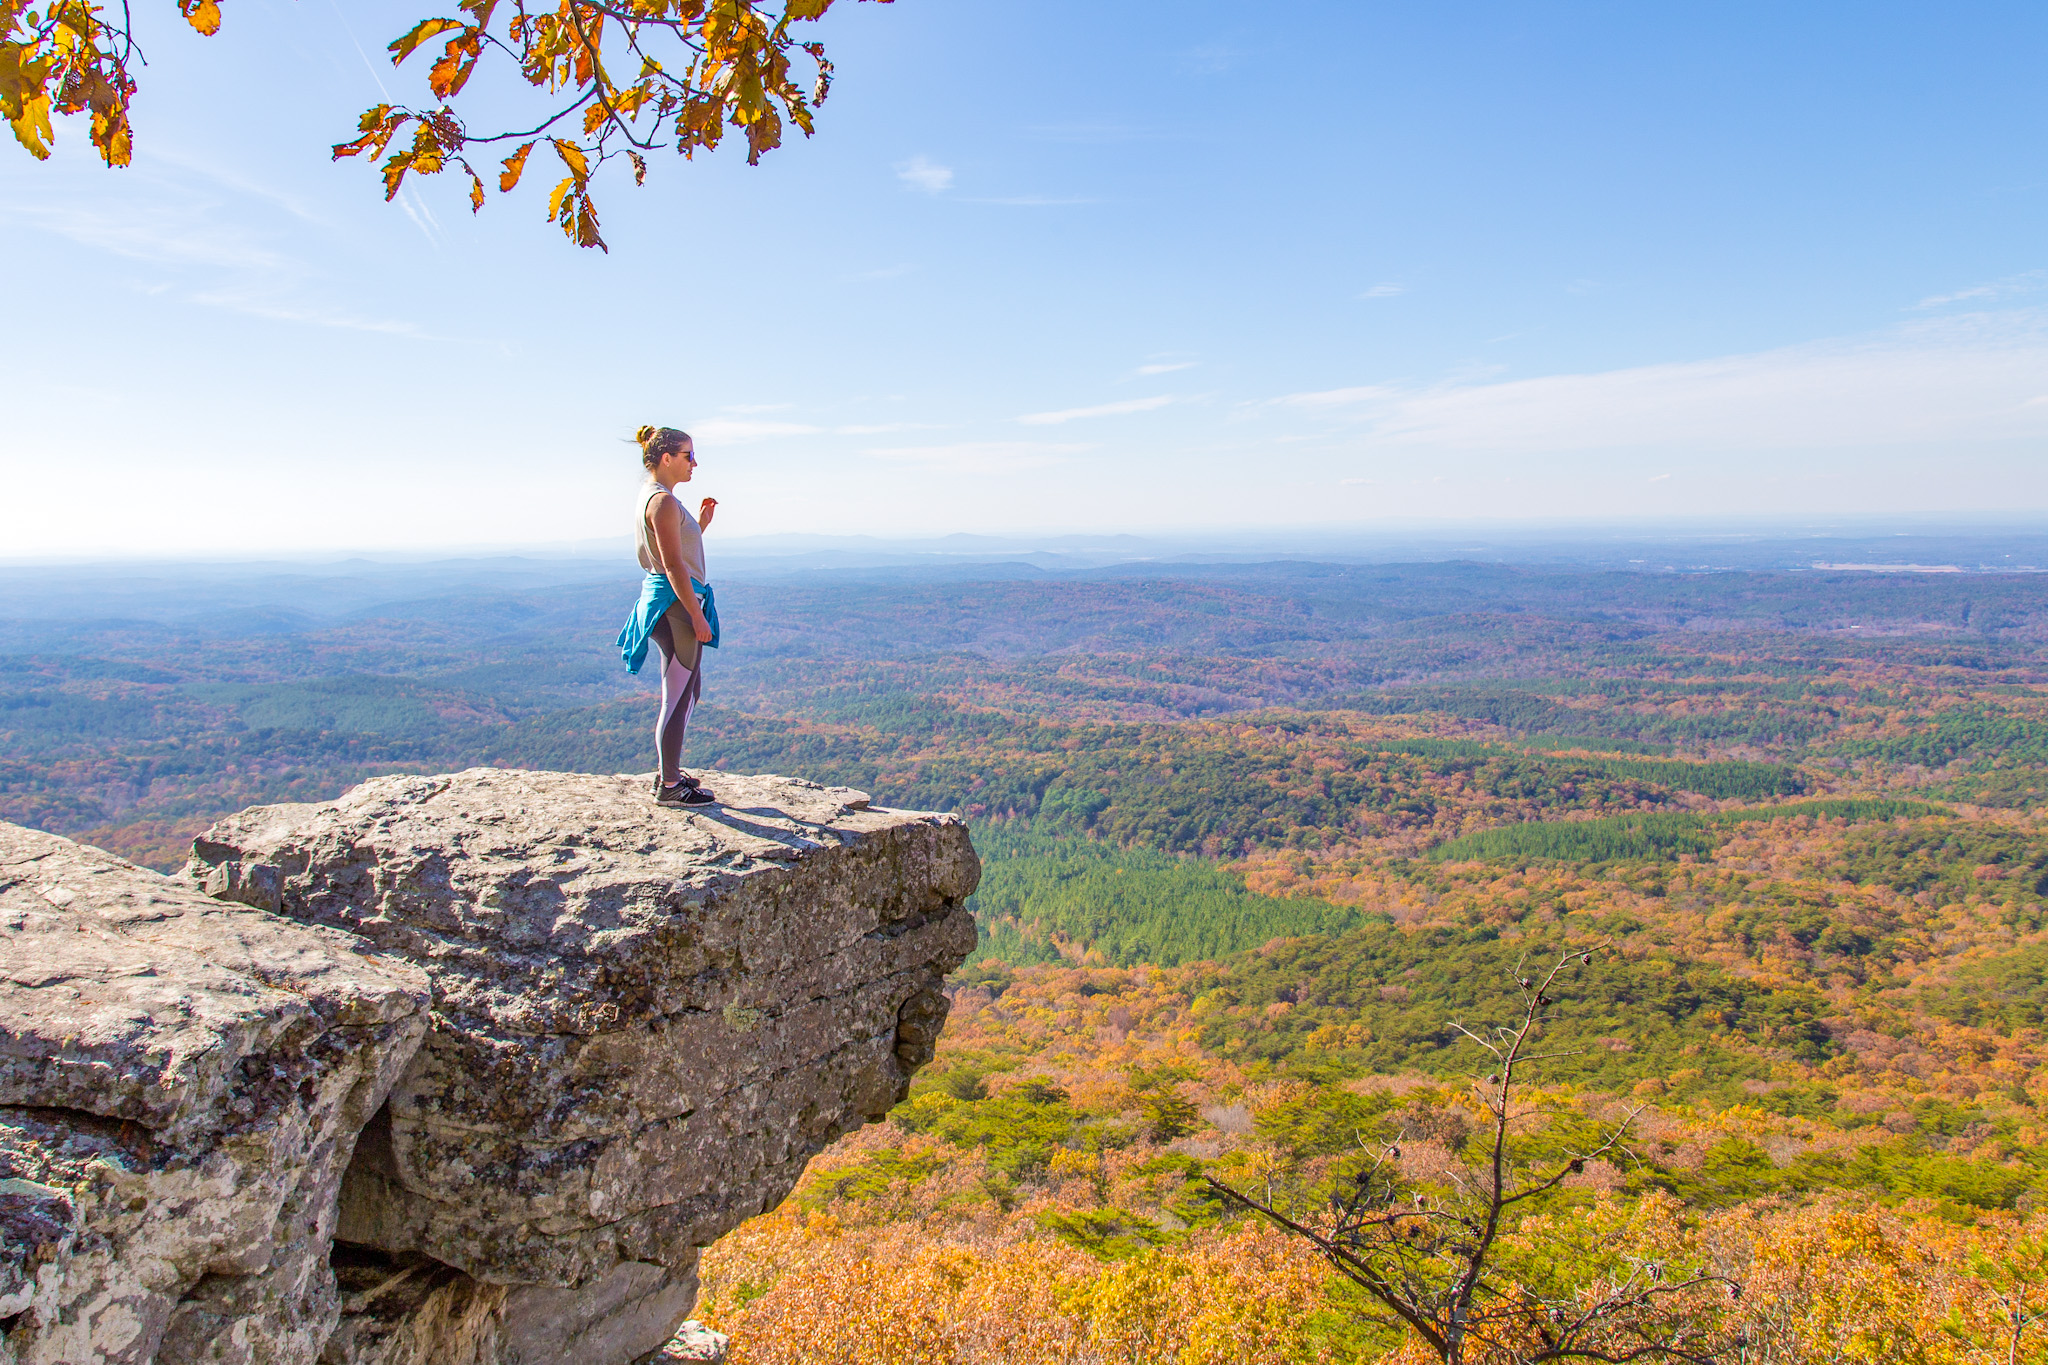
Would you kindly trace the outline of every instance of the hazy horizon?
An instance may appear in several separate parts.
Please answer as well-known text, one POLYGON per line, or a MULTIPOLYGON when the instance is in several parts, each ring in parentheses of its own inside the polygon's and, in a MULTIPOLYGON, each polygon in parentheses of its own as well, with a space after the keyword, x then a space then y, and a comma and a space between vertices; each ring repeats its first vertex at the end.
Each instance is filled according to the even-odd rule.
MULTIPOLYGON (((801 533, 709 538, 720 576, 878 569, 945 571, 1012 566, 1060 573, 1148 563, 1164 570, 1277 562, 1421 565, 1466 561, 1493 565, 1667 571, 1765 571, 1954 569, 1965 572, 2048 572, 2048 520, 1984 518, 1972 521, 1843 520, 1834 522, 1418 523, 1400 527, 1245 528, 1160 534, 1130 531, 954 532, 921 538, 801 533)), ((290 554, 269 553, 102 556, 0 556, 0 588, 38 583, 61 586, 67 574, 84 584, 129 574, 213 576, 228 580, 271 574, 327 576, 435 568, 556 579, 635 575, 632 541, 624 536, 548 543, 421 546, 400 550, 325 548, 290 554)))

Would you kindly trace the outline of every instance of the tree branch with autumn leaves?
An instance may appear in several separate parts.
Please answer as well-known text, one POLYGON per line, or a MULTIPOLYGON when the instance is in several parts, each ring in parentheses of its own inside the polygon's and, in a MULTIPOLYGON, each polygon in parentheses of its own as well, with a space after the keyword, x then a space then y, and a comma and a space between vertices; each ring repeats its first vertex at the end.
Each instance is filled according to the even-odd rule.
MULTIPOLYGON (((456 17, 424 18, 387 46, 395 66, 440 43, 426 77, 432 105, 378 104, 362 113, 355 138, 333 147, 334 157, 379 157, 386 198, 395 198, 407 177, 456 169, 468 177, 473 212, 486 202, 485 174, 494 174, 500 193, 512 191, 543 144, 565 172, 548 195, 548 214, 578 246, 605 248, 591 189, 604 163, 622 155, 631 164, 636 185, 645 181, 648 153, 671 147, 686 158, 718 147, 729 129, 745 136, 749 165, 780 144, 786 124, 810 134, 833 72, 820 42, 798 40, 792 26, 820 20, 834 0, 783 0, 779 8, 746 0, 564 0, 555 8, 529 7, 525 0, 459 0, 456 17), (526 131, 473 133, 455 107, 481 65, 501 58, 546 99, 542 118, 526 131), (508 142, 518 144, 485 173, 472 165, 473 148, 508 142)), ((48 158, 54 139, 52 115, 90 114, 90 141, 110 166, 126 166, 132 158, 131 106, 140 62, 126 0, 116 16, 86 0, 51 0, 35 9, 19 0, 0 0, 0 108, 19 142, 38 159, 48 158)), ((177 0, 181 13, 197 32, 211 36, 222 25, 219 0, 177 0)))
MULTIPOLYGON (((0 0, 0 111, 20 145, 39 160, 50 157, 55 137, 52 116, 90 114, 88 137, 109 167, 127 166, 132 158, 131 104, 136 88, 132 70, 144 60, 135 44, 127 0, 121 4, 118 23, 109 19, 107 9, 84 0, 49 0, 39 4, 0 0)), ((178 0, 179 10, 195 30, 210 37, 221 25, 218 0, 178 0)))

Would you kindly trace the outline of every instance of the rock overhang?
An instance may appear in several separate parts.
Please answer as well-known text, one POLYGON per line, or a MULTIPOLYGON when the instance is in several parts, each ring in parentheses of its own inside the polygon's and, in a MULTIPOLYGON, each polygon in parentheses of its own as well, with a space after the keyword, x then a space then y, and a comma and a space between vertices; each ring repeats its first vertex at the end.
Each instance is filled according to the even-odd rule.
POLYGON ((967 901, 980 874, 964 825, 953 816, 875 809, 862 793, 777 777, 708 776, 717 806, 664 809, 651 801, 651 779, 476 769, 436 778, 381 778, 325 805, 256 808, 214 826, 185 875, 194 884, 252 888, 286 917, 346 931, 426 969, 432 984, 434 1028, 364 1141, 342 1191, 341 1240, 395 1254, 424 1254, 485 1281, 574 1289, 638 1263, 688 1268, 698 1247, 783 1198, 815 1151, 896 1104, 930 1053, 947 1006, 939 985, 976 941, 967 901))
POLYGON ((815 1150, 900 1100, 946 1016, 941 980, 975 943, 966 901, 980 873, 963 825, 951 816, 874 809, 862 793, 777 777, 708 776, 722 800, 712 808, 658 808, 648 778, 477 770, 367 782, 337 802, 253 808, 208 830, 183 874, 169 880, 57 837, 0 826, 0 1179, 0 1221, 12 1242, 37 1244, 6 1267, 0 1303, 26 1315, 0 1345, 0 1360, 238 1358, 362 1365, 422 1365, 457 1340, 473 1361, 623 1362, 649 1349, 693 1301, 696 1248, 783 1198, 815 1150), (90 1327, 123 1292, 133 1340, 111 1352, 90 1327), (347 1254, 338 1298, 328 1245, 347 1254))

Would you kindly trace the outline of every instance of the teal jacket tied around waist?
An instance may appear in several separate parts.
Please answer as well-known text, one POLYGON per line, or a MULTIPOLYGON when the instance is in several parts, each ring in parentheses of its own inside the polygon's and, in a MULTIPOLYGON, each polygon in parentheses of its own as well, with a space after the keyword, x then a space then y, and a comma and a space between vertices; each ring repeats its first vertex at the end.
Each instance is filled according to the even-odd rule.
MULTIPOLYGON (((649 572, 643 582, 640 597, 616 640, 629 673, 638 674, 644 662, 654 625, 678 599, 665 573, 649 572)), ((711 630, 711 639, 706 643, 708 647, 718 647, 720 640, 719 620, 712 588, 692 578, 691 585, 711 630)))

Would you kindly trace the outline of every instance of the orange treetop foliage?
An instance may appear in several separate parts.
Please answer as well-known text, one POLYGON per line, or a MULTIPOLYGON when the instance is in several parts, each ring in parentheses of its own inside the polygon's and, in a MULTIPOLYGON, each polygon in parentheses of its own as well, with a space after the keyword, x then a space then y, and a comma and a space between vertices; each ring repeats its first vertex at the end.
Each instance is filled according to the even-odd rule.
MULTIPOLYGON (((387 200, 395 196, 408 173, 434 174, 455 166, 469 177, 472 210, 485 203, 484 179, 467 158, 472 146, 514 144, 495 174, 501 193, 516 187, 532 153, 544 140, 566 172, 549 193, 549 215, 578 246, 604 248, 590 186, 597 167, 621 154, 632 163, 636 184, 645 181, 647 152, 672 146, 684 157, 719 146, 728 126, 745 134, 750 165, 781 142, 785 120, 809 135, 834 70, 819 42, 796 40, 791 25, 820 19, 834 0, 784 0, 779 9, 749 0, 565 0, 556 8, 530 7, 522 0, 458 0, 458 17, 424 18, 387 46, 395 66, 439 39, 441 51, 426 74, 431 106, 379 104, 362 113, 356 138, 333 147, 334 157, 379 156, 387 200), (494 56, 510 61, 527 83, 547 96, 547 114, 527 130, 473 134, 453 108, 480 64, 494 56), (800 72, 794 53, 809 59, 800 72)), ((91 141, 110 166, 126 166, 133 156, 129 108, 136 88, 132 66, 141 62, 125 0, 117 22, 86 0, 52 0, 39 12, 16 0, 0 0, 0 107, 20 143, 39 159, 48 158, 54 138, 50 114, 91 113, 91 141)), ((222 24, 219 0, 177 0, 182 14, 200 34, 212 36, 222 24)))
MULTIPOLYGON (((1202 998, 1219 969, 1088 969, 1045 965, 956 979, 937 1058, 890 1121, 851 1133, 813 1161, 789 1200, 706 1249, 698 1316, 731 1336, 734 1365, 1108 1365, 1424 1365, 1437 1357, 1397 1324, 1361 1311, 1361 1299, 1301 1244, 1248 1224, 1200 1196, 1202 1172, 1279 1195, 1304 1218, 1322 1219, 1327 1194, 1351 1187, 1362 1160, 1355 1120, 1401 1135, 1400 1168, 1418 1189, 1436 1189, 1483 1125, 1484 1100, 1475 1088, 1413 1074, 1315 1082, 1282 1076, 1236 1050, 1204 1046, 1202 998)), ((1529 1135, 1638 1111, 1637 1163, 1595 1161, 1563 1181, 1558 1201, 1508 1219, 1501 1246, 1520 1283, 1597 1293, 1633 1269, 1713 1273, 1742 1283, 1740 1299, 1701 1295, 1682 1304, 1682 1325, 1742 1333, 1749 1346, 1720 1360, 1799 1365, 1852 1361, 1946 1365, 2048 1365, 2048 1215, 2036 1208, 1984 1209, 1835 1188, 1757 1193, 1732 1182, 1731 1156, 1745 1152, 1766 1181, 1807 1161, 1898 1149, 1889 1125, 1842 1129, 1829 1119, 1685 1103, 1593 1085, 1548 1092, 1529 1135)), ((1959 1131, 1937 1158, 1993 1160, 1990 1136, 1959 1131)), ((1528 1359, 1512 1338, 1477 1356, 1493 1365, 1528 1359)), ((1892 1102, 1927 1108, 1900 1083, 1892 1102)))

